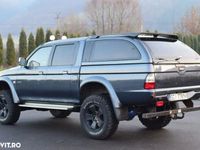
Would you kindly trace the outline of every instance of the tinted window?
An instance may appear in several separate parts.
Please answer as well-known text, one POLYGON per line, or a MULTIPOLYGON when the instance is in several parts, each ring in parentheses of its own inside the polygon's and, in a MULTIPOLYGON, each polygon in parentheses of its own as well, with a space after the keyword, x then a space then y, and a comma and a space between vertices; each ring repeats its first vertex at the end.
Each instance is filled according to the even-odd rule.
POLYGON ((52 65, 55 66, 73 65, 75 62, 75 60, 77 52, 75 44, 72 44, 68 45, 64 45, 56 46, 56 47, 53 59, 52 65))
MULTIPOLYGON (((109 61, 126 60, 136 60, 140 59, 141 56, 139 52, 133 44, 127 41, 121 40, 102 40, 100 41, 95 41, 92 46, 93 47, 89 57, 89 61, 109 61)), ((86 59, 89 54, 88 55, 87 48, 85 54, 87 54, 87 55, 86 57, 85 55, 86 59)), ((88 46, 91 47, 91 44, 88 46)), ((89 48, 88 51, 90 50, 89 48)))
POLYGON ((174 42, 166 41, 145 41, 145 44, 149 47, 150 51, 151 54, 154 59, 164 58, 169 59, 174 59, 180 56, 184 59, 184 58, 188 59, 189 58, 199 58, 199 55, 192 49, 190 47, 179 41, 174 42))
POLYGON ((94 44, 95 43, 90 41, 88 42, 87 42, 85 47, 83 59, 83 62, 89 62, 90 60, 91 52, 94 44))
POLYGON ((28 62, 28 66, 30 66, 30 62, 33 61, 39 63, 39 66, 48 66, 48 63, 52 48, 53 47, 43 47, 45 48, 41 48, 34 53, 29 59, 28 62))

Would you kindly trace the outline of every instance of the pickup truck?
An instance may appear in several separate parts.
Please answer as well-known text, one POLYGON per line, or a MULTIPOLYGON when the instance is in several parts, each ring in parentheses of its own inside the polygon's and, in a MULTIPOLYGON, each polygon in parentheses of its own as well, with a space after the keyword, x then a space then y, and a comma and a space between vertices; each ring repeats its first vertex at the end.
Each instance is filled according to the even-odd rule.
POLYGON ((137 115, 143 125, 150 129, 160 129, 168 125, 172 119, 183 119, 186 112, 200 110, 200 107, 194 106, 193 101, 200 97, 200 56, 188 46, 181 42, 176 35, 153 33, 126 33, 128 34, 94 36, 52 41, 44 44, 35 49, 28 57, 19 59, 19 66, 0 72, 0 124, 13 124, 17 122, 21 111, 36 109, 40 111, 49 111, 56 118, 64 118, 70 115, 71 112, 80 112, 80 122, 84 132, 90 137, 94 139, 105 139, 114 134, 117 129, 119 122, 125 120, 131 120, 137 115), (182 103, 181 108, 179 104, 182 103))

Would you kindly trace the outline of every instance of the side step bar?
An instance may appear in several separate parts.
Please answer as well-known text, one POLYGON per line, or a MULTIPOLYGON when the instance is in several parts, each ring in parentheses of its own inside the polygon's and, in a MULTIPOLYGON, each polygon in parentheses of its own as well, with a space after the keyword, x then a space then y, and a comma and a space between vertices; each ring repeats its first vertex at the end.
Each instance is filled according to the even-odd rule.
POLYGON ((170 116, 168 115, 172 116, 180 114, 184 114, 186 112, 199 111, 200 109, 200 107, 190 107, 188 108, 182 108, 171 110, 158 112, 146 113, 142 114, 142 118, 146 119, 151 118, 165 116, 170 116))
POLYGON ((21 104, 18 106, 23 107, 34 108, 47 109, 62 110, 74 109, 73 108, 75 107, 72 105, 66 105, 52 104, 37 103, 23 103, 25 104, 21 104))

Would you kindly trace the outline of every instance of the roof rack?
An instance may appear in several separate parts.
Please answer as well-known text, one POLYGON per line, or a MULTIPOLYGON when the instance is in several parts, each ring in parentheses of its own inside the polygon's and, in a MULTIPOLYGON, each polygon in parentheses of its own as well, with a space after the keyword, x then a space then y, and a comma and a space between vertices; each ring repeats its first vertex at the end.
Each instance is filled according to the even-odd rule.
POLYGON ((91 36, 88 38, 92 39, 96 39, 102 37, 102 38, 105 37, 111 37, 115 36, 113 37, 120 36, 125 36, 133 38, 153 38, 157 39, 158 38, 165 39, 178 40, 178 36, 174 34, 170 34, 158 33, 148 33, 142 32, 140 33, 127 33, 121 34, 105 35, 100 36, 98 35, 91 36))

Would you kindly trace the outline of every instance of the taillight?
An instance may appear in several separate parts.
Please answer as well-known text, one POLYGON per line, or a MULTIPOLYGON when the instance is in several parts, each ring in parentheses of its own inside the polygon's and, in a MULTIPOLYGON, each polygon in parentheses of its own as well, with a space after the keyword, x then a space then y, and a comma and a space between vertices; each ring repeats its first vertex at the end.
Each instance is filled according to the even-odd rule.
POLYGON ((151 89, 155 89, 156 85, 155 80, 155 75, 153 74, 148 74, 145 81, 144 88, 145 89, 150 90, 151 89))

